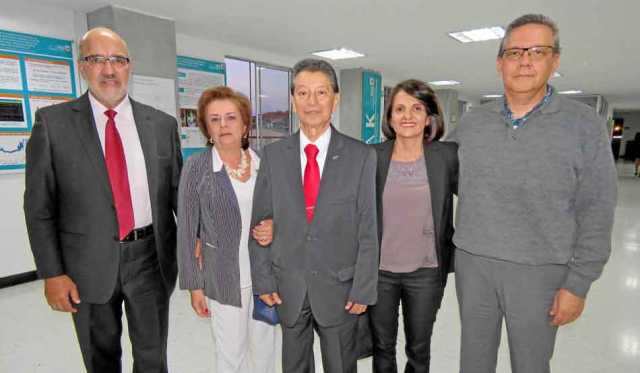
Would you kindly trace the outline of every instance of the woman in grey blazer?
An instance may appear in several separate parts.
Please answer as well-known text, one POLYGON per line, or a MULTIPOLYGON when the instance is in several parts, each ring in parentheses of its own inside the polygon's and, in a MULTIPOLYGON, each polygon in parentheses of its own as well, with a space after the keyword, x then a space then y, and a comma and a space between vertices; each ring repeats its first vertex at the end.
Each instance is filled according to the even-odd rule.
POLYGON ((456 144, 437 141, 444 131, 442 112, 434 92, 426 83, 416 80, 407 80, 399 84, 392 90, 383 131, 389 141, 376 145, 378 165, 376 179, 376 190, 378 213, 378 231, 381 253, 378 281, 378 301, 370 310, 370 317, 374 344, 373 359, 374 372, 397 372, 396 349, 399 305, 402 301, 407 361, 405 372, 429 372, 430 342, 433 327, 453 258, 453 194, 457 192, 458 161, 456 144))
MULTIPOLYGON (((253 299, 248 248, 253 191, 260 159, 248 146, 249 125, 251 121, 251 105, 246 97, 226 87, 215 87, 204 91, 198 102, 198 125, 201 131, 209 140, 209 150, 191 156, 183 168, 180 181, 178 201, 178 247, 179 281, 181 289, 190 289, 192 306, 198 317, 210 317, 216 350, 216 372, 273 372, 275 368, 275 327, 252 319, 253 299)), ((253 231, 253 237, 260 243, 265 245, 271 242, 271 222, 262 222, 253 231)))

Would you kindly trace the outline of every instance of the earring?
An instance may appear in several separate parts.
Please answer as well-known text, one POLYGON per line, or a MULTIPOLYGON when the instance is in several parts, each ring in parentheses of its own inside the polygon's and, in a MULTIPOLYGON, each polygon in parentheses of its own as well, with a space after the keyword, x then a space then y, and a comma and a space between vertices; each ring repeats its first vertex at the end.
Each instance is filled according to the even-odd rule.
POLYGON ((208 139, 208 141, 210 144, 214 144, 214 140, 212 136, 208 139))

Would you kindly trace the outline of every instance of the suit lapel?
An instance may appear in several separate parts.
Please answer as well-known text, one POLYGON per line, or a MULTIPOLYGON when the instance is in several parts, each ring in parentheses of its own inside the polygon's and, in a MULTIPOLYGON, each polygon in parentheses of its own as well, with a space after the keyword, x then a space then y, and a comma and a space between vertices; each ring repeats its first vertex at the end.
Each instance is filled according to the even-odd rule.
POLYGON ((101 185, 106 197, 112 201, 112 194, 104 157, 103 149, 101 144, 87 92, 73 103, 71 107, 73 112, 73 124, 74 132, 80 137, 80 141, 86 153, 87 157, 92 164, 96 171, 97 182, 101 185))
POLYGON ((285 175, 286 179, 284 184, 290 188, 288 195, 292 198, 294 207, 295 206, 297 211, 305 215, 305 205, 303 187, 302 178, 300 146, 300 132, 298 131, 286 140, 288 143, 285 149, 286 154, 284 156, 285 175))
POLYGON ((157 165, 156 150, 157 148, 155 132, 150 114, 147 110, 138 103, 132 99, 130 99, 135 123, 139 138, 144 157, 147 176, 149 189, 149 194, 151 202, 152 211, 153 213, 157 187, 157 165))
POLYGON ((380 185, 378 198, 382 202, 382 197, 387 178, 393 149, 394 141, 388 141, 383 144, 381 149, 378 153, 377 173, 376 175, 377 181, 377 185, 380 185))
POLYGON ((332 196, 338 194, 336 188, 340 187, 340 182, 336 182, 340 180, 340 168, 344 161, 343 150, 344 143, 343 140, 343 136, 331 126, 331 136, 322 174, 319 193, 316 204, 316 209, 315 214, 317 214, 324 201, 328 199, 332 196))
POLYGON ((424 153, 431 197, 432 211, 434 227, 434 232, 439 236, 443 207, 445 188, 443 184, 446 180, 445 174, 444 163, 438 150, 438 144, 428 143, 424 143, 424 153))

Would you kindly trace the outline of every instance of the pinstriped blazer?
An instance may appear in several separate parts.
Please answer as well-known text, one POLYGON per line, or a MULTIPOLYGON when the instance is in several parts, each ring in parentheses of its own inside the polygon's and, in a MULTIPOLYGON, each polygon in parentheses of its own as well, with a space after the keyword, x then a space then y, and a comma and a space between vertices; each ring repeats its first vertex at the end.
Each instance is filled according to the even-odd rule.
MULTIPOLYGON (((223 165, 219 171, 214 172, 212 158, 212 149, 190 156, 182 171, 178 196, 178 251, 179 283, 180 289, 203 289, 206 296, 221 303, 241 307, 240 286, 239 249, 241 230, 241 217, 238 202, 230 180, 223 165), (199 270, 194 253, 196 238, 201 238, 202 244, 203 268, 199 270)), ((251 157, 255 160, 257 156, 253 152, 251 157)))

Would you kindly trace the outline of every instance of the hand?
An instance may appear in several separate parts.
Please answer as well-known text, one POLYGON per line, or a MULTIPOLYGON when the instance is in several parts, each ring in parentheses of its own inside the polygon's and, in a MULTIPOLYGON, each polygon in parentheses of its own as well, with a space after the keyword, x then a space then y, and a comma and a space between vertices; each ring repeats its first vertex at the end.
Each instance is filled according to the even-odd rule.
POLYGON ((197 265, 198 270, 203 270, 203 266, 202 247, 202 243, 200 239, 197 239, 196 242, 195 250, 194 251, 194 255, 196 259, 197 265))
POLYGON ((267 246, 272 243, 273 237, 273 219, 267 219, 263 220, 253 227, 252 232, 252 237, 262 246, 267 246))
POLYGON ((350 301, 349 300, 345 306, 345 310, 347 310, 350 314, 354 314, 359 315, 365 312, 367 308, 367 305, 360 304, 350 301))
POLYGON ((275 306, 273 305, 278 305, 282 304, 282 301, 277 292, 274 292, 270 294, 263 294, 258 297, 264 302, 264 303, 270 307, 275 306))
POLYGON ((556 292, 551 309, 549 313, 553 318, 550 323, 551 325, 558 326, 564 325, 575 321, 583 312, 585 305, 585 299, 575 295, 566 289, 561 288, 556 292))
POLYGON ((64 312, 69 312, 76 313, 77 309, 73 307, 72 303, 77 305, 81 302, 77 288, 74 282, 66 275, 61 275, 45 279, 44 284, 44 291, 47 302, 53 310, 64 312))
POLYGON ((190 290, 191 300, 191 305, 195 312, 198 316, 203 318, 212 316, 208 308, 206 298, 202 289, 196 289, 194 290, 190 290))

